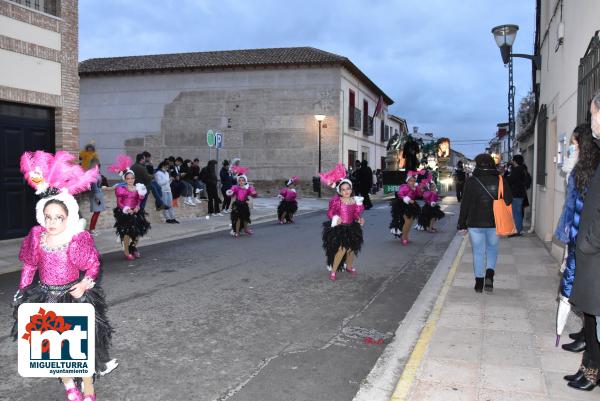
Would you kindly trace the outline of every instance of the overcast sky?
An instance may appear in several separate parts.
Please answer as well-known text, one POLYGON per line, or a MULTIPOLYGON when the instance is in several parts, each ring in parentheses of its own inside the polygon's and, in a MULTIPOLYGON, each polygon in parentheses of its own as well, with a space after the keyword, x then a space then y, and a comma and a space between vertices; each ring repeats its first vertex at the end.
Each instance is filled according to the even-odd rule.
MULTIPOLYGON (((508 70, 502 64, 500 54, 491 34, 491 27, 511 23, 521 26, 512 52, 532 54, 535 24, 535 0, 519 0, 291 0, 84 0, 79 2, 80 60, 101 57, 234 49, 309 46, 346 56, 395 101, 389 111, 408 120, 409 127, 418 126, 421 132, 433 132, 437 137, 446 136, 456 141, 453 147, 472 157, 485 149, 485 144, 458 142, 469 140, 489 140, 495 132, 497 122, 507 122, 507 88, 508 70)), ((531 65, 528 60, 516 59, 514 64, 517 108, 521 97, 525 96, 531 87, 531 65)))

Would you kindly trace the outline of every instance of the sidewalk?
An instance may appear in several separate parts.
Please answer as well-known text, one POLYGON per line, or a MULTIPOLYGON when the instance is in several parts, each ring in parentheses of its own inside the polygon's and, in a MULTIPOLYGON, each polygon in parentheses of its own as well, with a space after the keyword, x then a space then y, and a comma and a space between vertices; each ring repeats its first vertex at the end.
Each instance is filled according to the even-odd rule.
MULTIPOLYGON (((181 224, 153 224, 149 233, 140 240, 140 247, 214 232, 230 230, 230 215, 225 213, 223 217, 212 217, 207 220, 204 216, 186 220, 181 220, 181 224)), ((18 259, 22 238, 0 241, 0 275, 21 269, 21 265, 18 259)), ((251 212, 253 224, 269 221, 275 221, 277 217, 277 206, 280 200, 276 197, 270 198, 257 198, 254 202, 254 207, 251 212)), ((115 231, 111 229, 98 230, 98 234, 95 238, 96 247, 101 254, 122 250, 121 243, 117 241, 115 231)), ((328 203, 328 198, 301 198, 298 203, 300 207, 296 216, 320 210, 326 210, 328 203)), ((112 215, 112 211, 102 212, 112 215)))
MULTIPOLYGON (((556 299, 559 280, 558 264, 550 255, 540 240, 534 236, 501 240, 493 293, 478 294, 473 290, 472 251, 467 237, 457 256, 432 312, 408 361, 391 399, 419 401, 428 400, 496 401, 515 400, 540 401, 546 400, 579 401, 600 399, 599 391, 584 392, 568 388, 562 375, 575 373, 580 365, 582 353, 574 354, 555 347, 555 320, 557 305, 556 299)), ((566 334, 581 329, 580 319, 571 314, 560 344, 571 341, 566 334)))

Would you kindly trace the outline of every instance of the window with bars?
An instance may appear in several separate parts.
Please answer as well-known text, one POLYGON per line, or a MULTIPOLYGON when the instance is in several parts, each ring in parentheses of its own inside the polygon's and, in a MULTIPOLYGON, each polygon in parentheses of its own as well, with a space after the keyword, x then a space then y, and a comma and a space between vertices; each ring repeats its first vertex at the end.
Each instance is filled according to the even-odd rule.
POLYGON ((591 100, 595 92, 600 89, 600 31, 596 31, 590 42, 586 51, 580 62, 578 72, 577 112, 577 120, 578 124, 590 121, 589 109, 591 100))

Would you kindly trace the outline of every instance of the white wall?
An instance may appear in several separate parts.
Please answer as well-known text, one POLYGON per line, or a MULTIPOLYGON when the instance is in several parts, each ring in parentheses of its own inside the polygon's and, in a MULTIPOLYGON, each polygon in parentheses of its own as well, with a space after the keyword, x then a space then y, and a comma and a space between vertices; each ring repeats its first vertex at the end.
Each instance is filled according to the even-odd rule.
POLYGON ((0 85, 8 87, 46 93, 56 95, 61 95, 61 64, 56 62, 1 49, 0 50, 0 66, 2 66, 2 73, 0 73, 0 85))

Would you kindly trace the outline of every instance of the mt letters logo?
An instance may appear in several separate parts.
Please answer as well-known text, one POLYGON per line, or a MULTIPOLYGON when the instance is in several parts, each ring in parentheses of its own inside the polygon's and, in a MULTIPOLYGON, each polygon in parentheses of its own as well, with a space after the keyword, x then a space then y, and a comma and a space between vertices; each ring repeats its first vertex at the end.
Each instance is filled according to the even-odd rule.
POLYGON ((79 304, 55 303, 23 303, 18 310, 18 370, 20 375, 24 377, 85 377, 93 375, 95 368, 95 310, 91 304, 83 303, 79 304))

